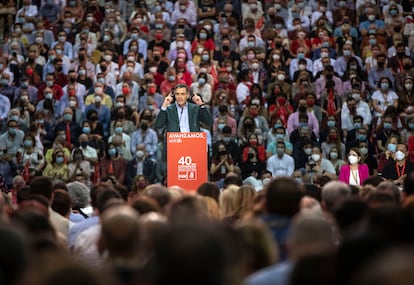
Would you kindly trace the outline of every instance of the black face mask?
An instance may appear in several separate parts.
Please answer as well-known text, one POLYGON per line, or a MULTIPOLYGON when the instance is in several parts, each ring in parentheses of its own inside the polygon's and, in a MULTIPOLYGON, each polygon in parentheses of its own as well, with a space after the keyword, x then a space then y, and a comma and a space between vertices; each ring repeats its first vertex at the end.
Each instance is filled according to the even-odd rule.
POLYGON ((102 72, 106 72, 107 68, 107 66, 100 66, 102 72))
POLYGON ((156 55, 152 58, 157 62, 160 60, 160 56, 158 55, 156 55))
POLYGON ((141 124, 141 128, 144 132, 145 131, 148 129, 148 125, 146 124, 141 124))
POLYGON ((325 76, 327 80, 332 80, 333 76, 333 74, 329 73, 328 72, 325 76))
POLYGON ((299 106, 298 110, 299 110, 300 113, 305 113, 306 111, 306 107, 304 106, 299 106))
POLYGON ((69 81, 72 83, 75 83, 76 81, 76 77, 70 77, 69 81))
POLYGON ((85 55, 79 55, 78 57, 79 61, 81 61, 85 60, 85 55))
POLYGON ((88 144, 88 142, 84 141, 83 140, 80 144, 82 148, 86 148, 88 144))
POLYGON ((255 155, 252 153, 248 153, 248 159, 253 159, 255 155))
POLYGON ((278 42, 276 42, 275 45, 276 48, 279 49, 282 47, 282 43, 278 42))
POLYGON ((223 51, 229 51, 230 49, 230 47, 226 45, 223 46, 223 51))
POLYGON ((225 150, 217 152, 220 154, 218 155, 226 155, 227 153, 227 151, 225 150))
POLYGON ((405 52, 397 52, 397 56, 400 58, 402 58, 404 56, 405 52))
POLYGON ((403 65, 404 69, 408 70, 411 69, 411 64, 405 64, 403 65))
POLYGON ((385 64, 385 62, 377 62, 378 67, 383 68, 385 64))
POLYGON ((60 73, 61 72, 63 71, 63 67, 62 66, 58 66, 56 69, 56 71, 60 73))
POLYGON ((28 62, 30 63, 34 63, 35 59, 33 58, 28 58, 28 62))
POLYGON ((92 121, 97 121, 98 120, 97 116, 91 116, 90 119, 92 121))

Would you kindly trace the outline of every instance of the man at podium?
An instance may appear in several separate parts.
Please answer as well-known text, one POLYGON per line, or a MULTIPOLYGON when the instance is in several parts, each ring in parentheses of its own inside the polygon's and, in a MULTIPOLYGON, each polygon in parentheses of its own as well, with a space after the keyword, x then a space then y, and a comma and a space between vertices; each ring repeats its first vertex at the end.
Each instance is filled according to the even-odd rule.
POLYGON ((165 98, 155 122, 155 128, 160 129, 165 127, 167 132, 200 132, 200 122, 202 122, 209 126, 213 125, 213 118, 209 110, 205 105, 199 95, 195 94, 190 99, 190 91, 187 85, 183 84, 178 84, 165 98))

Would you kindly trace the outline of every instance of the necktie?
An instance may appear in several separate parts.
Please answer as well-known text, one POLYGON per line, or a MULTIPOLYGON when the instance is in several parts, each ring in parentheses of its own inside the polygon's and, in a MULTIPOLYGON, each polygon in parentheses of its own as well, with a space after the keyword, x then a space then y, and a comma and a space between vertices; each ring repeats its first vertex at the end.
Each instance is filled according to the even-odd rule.
POLYGON ((66 142, 68 147, 70 147, 71 143, 71 139, 70 124, 68 123, 66 123, 66 142))

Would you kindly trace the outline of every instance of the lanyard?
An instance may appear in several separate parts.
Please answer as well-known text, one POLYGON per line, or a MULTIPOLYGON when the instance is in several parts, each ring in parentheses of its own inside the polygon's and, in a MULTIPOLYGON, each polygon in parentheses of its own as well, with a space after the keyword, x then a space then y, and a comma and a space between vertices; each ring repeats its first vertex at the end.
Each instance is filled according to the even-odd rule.
POLYGON ((351 169, 350 170, 351 174, 355 182, 359 185, 360 185, 359 176, 359 171, 358 169, 355 171, 351 169))
POLYGON ((404 165, 403 165, 400 173, 400 167, 399 167, 397 162, 396 164, 396 169, 398 177, 399 179, 405 172, 406 162, 404 162, 404 165))

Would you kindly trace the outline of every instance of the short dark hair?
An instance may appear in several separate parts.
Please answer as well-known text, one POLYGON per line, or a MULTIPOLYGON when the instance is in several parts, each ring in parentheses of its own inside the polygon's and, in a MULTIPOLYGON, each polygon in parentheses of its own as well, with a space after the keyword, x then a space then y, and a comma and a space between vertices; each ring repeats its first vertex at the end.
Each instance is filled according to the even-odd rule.
POLYGON ((275 214, 279 215, 292 217, 299 212, 300 207, 300 203, 303 193, 301 186, 297 182, 290 178, 286 177, 281 177, 273 180, 268 184, 266 194, 266 207, 269 214, 275 214))
POLYGON ((403 191, 406 195, 407 196, 413 195, 414 193, 414 172, 410 172, 404 180, 404 184, 403 191))
POLYGON ((45 176, 38 176, 40 177, 35 177, 31 182, 30 186, 31 186, 30 194, 33 195, 41 195, 48 199, 50 202, 50 200, 52 196, 53 188, 51 179, 45 176))

